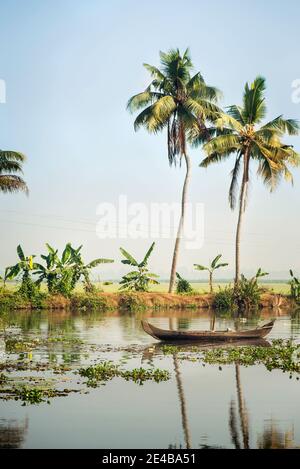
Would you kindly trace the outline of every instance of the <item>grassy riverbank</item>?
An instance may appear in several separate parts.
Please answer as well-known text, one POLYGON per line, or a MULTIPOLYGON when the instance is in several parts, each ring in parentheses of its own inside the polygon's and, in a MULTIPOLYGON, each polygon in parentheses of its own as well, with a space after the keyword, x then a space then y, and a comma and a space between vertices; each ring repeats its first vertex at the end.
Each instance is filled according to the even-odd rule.
MULTIPOLYGON (((263 288, 273 293, 277 294, 288 295, 290 291, 289 280, 281 281, 259 282, 259 285, 263 288)), ((105 293, 118 293, 120 286, 118 281, 112 281, 110 282, 94 282, 93 284, 97 290, 103 291, 105 293)), ((206 282, 190 282, 193 291, 200 294, 209 293, 209 284, 206 282)), ((152 285, 150 291, 154 293, 167 293, 169 285, 167 281, 163 281, 156 285, 152 285)), ((214 283, 214 290, 216 293, 219 289, 223 289, 230 286, 234 282, 230 282, 225 280, 214 283)), ((16 291, 19 286, 16 282, 8 282, 6 289, 9 291, 16 291)), ((75 293, 83 293, 84 291, 83 283, 78 283, 75 289, 75 293)), ((46 285, 42 284, 41 287, 41 292, 47 292, 46 285)))
MULTIPOLYGON (((31 309, 49 309, 64 310, 68 309, 87 310, 97 310, 104 311, 116 309, 118 308, 131 311, 141 309, 186 309, 213 308, 215 296, 207 293, 177 294, 172 294, 156 292, 142 293, 120 293, 100 292, 89 294, 81 292, 77 292, 68 297, 60 295, 51 295, 45 292, 41 292, 33 298, 29 299, 24 298, 16 291, 3 291, 0 295, 0 309, 30 310, 31 309)), ((290 308, 294 305, 293 301, 286 295, 280 295, 276 294, 270 290, 260 295, 259 307, 274 308, 272 307, 290 308)))

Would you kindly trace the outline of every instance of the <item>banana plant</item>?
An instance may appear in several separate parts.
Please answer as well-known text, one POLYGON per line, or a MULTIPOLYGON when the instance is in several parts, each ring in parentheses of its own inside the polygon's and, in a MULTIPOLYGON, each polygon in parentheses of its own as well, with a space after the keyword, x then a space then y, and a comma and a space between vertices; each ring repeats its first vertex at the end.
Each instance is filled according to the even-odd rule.
POLYGON ((290 275, 292 278, 292 280, 288 283, 290 284, 291 294, 292 298, 298 301, 299 299, 300 301, 300 279, 295 276, 293 271, 291 269, 290 271, 290 275))
POLYGON ((30 272, 36 269, 37 264, 34 261, 35 255, 25 256, 21 245, 17 245, 17 253, 19 258, 19 262, 12 266, 7 267, 5 273, 5 279, 12 280, 16 278, 20 275, 22 276, 22 280, 29 278, 30 272))
POLYGON ((237 306, 239 310, 247 310, 254 309, 258 308, 262 289, 259 285, 258 279, 264 277, 270 274, 266 273, 260 267, 257 272, 254 276, 249 279, 242 274, 240 279, 234 286, 234 301, 237 306))
POLYGON ((46 281, 49 293, 53 293, 56 291, 58 279, 60 274, 60 271, 58 267, 59 259, 58 254, 58 250, 53 249, 49 244, 45 244, 48 250, 48 255, 41 255, 41 258, 45 261, 46 265, 38 263, 37 266, 37 271, 34 273, 39 276, 36 282, 39 286, 43 281, 46 281))
POLYGON ((100 264, 115 262, 111 259, 100 258, 94 260, 87 264, 84 264, 81 253, 82 245, 75 249, 72 247, 71 243, 67 243, 60 258, 58 254, 58 251, 48 244, 46 246, 49 254, 40 256, 46 261, 46 266, 37 263, 38 269, 36 273, 39 277, 37 281, 39 285, 42 281, 46 280, 49 293, 60 293, 68 295, 74 290, 77 283, 83 276, 85 290, 91 292, 93 289, 93 285, 90 279, 90 270, 100 264))
POLYGON ((74 274, 73 278, 74 286, 79 281, 81 277, 83 278, 84 286, 86 293, 90 293, 94 291, 94 286, 90 279, 90 271, 94 268, 101 264, 113 263, 114 261, 113 259, 103 258, 98 258, 93 260, 87 264, 85 264, 82 258, 81 251, 82 245, 78 249, 74 249, 71 247, 72 260, 74 263, 74 274))
POLYGON ((120 290, 137 291, 144 292, 149 291, 149 286, 155 284, 160 284, 156 279, 160 276, 150 272, 147 267, 149 258, 154 248, 155 244, 154 241, 150 247, 142 261, 138 262, 131 254, 121 247, 120 250, 125 258, 121 262, 124 264, 129 265, 136 268, 136 269, 123 276, 120 285, 121 285, 120 290))
POLYGON ((213 293, 213 275, 214 271, 220 268, 228 266, 228 263, 219 263, 220 258, 221 260, 222 254, 220 254, 214 258, 211 263, 209 267, 204 266, 199 264, 194 264, 195 269, 199 271, 208 271, 209 273, 209 281, 210 293, 213 293))
POLYGON ((37 264, 37 270, 35 274, 40 276, 36 282, 39 286, 44 281, 46 281, 49 293, 58 293, 67 294, 71 292, 72 288, 72 281, 73 277, 72 266, 73 262, 72 257, 72 247, 70 243, 67 243, 60 258, 58 254, 58 250, 54 248, 46 242, 48 253, 47 255, 40 255, 47 265, 37 264))
POLYGON ((269 275, 269 273, 264 271, 260 268, 259 268, 255 276, 253 277, 252 277, 251 281, 253 281, 253 282, 258 280, 258 279, 269 275))
POLYGON ((17 247, 17 253, 19 258, 19 262, 12 266, 7 267, 5 271, 5 280, 12 280, 21 277, 21 286, 19 290, 24 296, 29 297, 33 294, 36 288, 34 283, 32 280, 30 273, 33 272, 37 269, 37 265, 34 261, 35 255, 25 256, 24 252, 20 244, 17 247))
POLYGON ((6 282, 8 279, 9 267, 7 267, 4 272, 4 276, 0 276, 0 280, 3 284, 3 288, 4 290, 6 286, 6 282))
POLYGON ((0 282, 4 283, 3 284, 2 288, 4 289, 5 287, 5 282, 6 284, 5 278, 5 274, 4 277, 0 275, 0 282))

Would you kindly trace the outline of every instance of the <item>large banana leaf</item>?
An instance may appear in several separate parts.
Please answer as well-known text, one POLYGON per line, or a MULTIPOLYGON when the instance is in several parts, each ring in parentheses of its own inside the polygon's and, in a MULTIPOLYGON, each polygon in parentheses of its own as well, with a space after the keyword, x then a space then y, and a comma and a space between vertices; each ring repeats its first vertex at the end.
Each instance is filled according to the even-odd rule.
POLYGON ((19 257, 21 261, 25 261, 25 256, 23 251, 21 245, 18 245, 17 248, 17 252, 19 257))
POLYGON ((90 262, 86 267, 89 268, 93 268, 101 264, 112 263, 114 262, 114 260, 105 258, 99 258, 90 262))
POLYGON ((150 247, 145 256, 143 260, 139 265, 139 267, 143 267, 147 265, 147 262, 154 248, 155 244, 155 242, 153 242, 150 247))
POLYGON ((120 246, 120 250, 123 255, 126 259, 121 261, 124 264, 128 264, 133 266, 137 266, 139 265, 137 261, 133 258, 133 256, 126 251, 126 250, 121 247, 120 246))

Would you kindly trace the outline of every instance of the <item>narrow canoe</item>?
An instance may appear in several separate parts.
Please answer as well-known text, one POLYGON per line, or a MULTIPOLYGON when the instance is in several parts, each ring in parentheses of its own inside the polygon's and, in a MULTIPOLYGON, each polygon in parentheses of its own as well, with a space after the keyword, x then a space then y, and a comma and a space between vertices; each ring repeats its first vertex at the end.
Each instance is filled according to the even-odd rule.
POLYGON ((215 342, 243 340, 256 339, 265 337, 272 329, 275 321, 272 321, 262 326, 255 329, 236 331, 229 330, 223 331, 182 331, 166 330, 160 329, 150 324, 146 320, 141 320, 142 326, 145 332, 157 340, 170 341, 184 341, 215 342))

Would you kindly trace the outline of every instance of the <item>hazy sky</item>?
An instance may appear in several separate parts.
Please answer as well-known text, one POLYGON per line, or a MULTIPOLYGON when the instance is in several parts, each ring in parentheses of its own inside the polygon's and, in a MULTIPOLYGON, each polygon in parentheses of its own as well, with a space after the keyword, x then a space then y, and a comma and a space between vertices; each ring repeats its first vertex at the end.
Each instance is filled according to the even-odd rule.
MULTIPOLYGON (((83 245, 87 260, 104 255, 116 259, 116 265, 103 266, 103 277, 118 277, 124 270, 120 265, 119 245, 124 246, 140 257, 152 240, 101 240, 96 236, 97 206, 103 202, 117 202, 119 194, 127 195, 129 202, 179 202, 184 169, 169 169, 165 135, 153 136, 141 130, 136 134, 133 129, 133 117, 125 110, 128 97, 144 89, 149 80, 142 63, 159 64, 159 50, 189 47, 196 70, 200 70, 208 83, 219 87, 224 93, 223 106, 241 102, 244 84, 260 74, 267 78, 268 120, 282 113, 287 117, 300 118, 300 105, 292 102, 292 81, 300 77, 299 43, 300 4, 298 0, 252 1, 217 0, 210 2, 199 0, 169 0, 148 2, 141 0, 0 0, 0 78, 6 82, 6 104, 0 104, 1 148, 23 151, 28 158, 25 168, 25 177, 30 189, 30 195, 0 195, 0 224, 1 228, 0 269, 16 260, 16 244, 21 243, 28 254, 40 254, 46 241, 60 248, 68 241, 83 245)), ((285 183, 271 196, 258 180, 253 166, 250 199, 243 231, 242 260, 243 271, 252 273, 259 265, 271 272, 273 277, 287 277, 289 267, 300 270, 299 212, 300 206, 300 172, 295 173, 294 188, 285 183)), ((193 175, 189 198, 194 203, 203 203, 205 208, 205 243, 198 251, 182 249, 178 270, 189 277, 195 276, 192 266, 194 262, 205 263, 220 252, 231 266, 220 274, 223 278, 232 275, 234 256, 234 233, 237 214, 230 211, 228 204, 229 175, 233 161, 204 170, 198 167, 203 155, 200 149, 190 151, 193 161, 193 175)), ((169 271, 174 241, 158 240, 150 267, 165 277, 169 271)), ((291 140, 300 151, 300 137, 291 140)))

